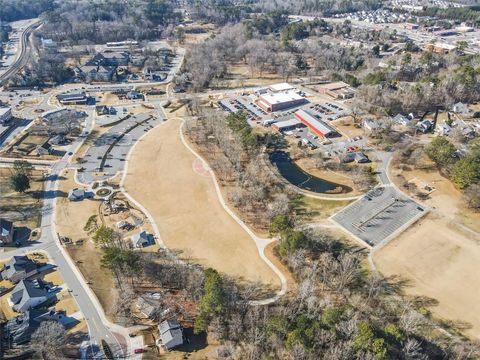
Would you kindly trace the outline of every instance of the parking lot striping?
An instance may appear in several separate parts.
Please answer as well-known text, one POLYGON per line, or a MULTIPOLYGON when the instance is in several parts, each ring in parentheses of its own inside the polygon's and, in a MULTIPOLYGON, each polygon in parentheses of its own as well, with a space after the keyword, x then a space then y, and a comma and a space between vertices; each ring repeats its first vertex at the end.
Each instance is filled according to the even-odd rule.
POLYGON ((393 187, 389 186, 380 186, 369 192, 359 199, 330 217, 331 222, 332 221, 356 239, 370 247, 374 247, 397 236, 398 234, 427 213, 427 208, 419 204, 412 199, 404 195, 393 187), (384 204, 388 200, 388 205, 384 204))

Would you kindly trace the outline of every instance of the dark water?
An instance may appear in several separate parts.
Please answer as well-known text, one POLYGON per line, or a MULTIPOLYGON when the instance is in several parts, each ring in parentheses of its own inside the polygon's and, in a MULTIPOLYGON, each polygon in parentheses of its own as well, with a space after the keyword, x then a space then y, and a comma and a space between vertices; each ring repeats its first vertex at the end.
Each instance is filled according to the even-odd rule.
POLYGON ((290 183, 302 189, 318 193, 331 193, 339 187, 343 188, 341 193, 346 193, 352 191, 350 187, 334 183, 314 176, 309 174, 304 171, 294 163, 293 163, 288 154, 282 151, 276 151, 271 154, 270 157, 271 162, 276 166, 280 174, 290 183))

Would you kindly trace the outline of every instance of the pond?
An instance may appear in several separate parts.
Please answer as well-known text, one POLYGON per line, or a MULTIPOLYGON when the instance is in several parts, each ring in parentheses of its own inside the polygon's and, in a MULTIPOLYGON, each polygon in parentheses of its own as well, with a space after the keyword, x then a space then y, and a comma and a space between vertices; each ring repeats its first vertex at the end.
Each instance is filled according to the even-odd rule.
POLYGON ((302 189, 318 193, 328 193, 332 194, 347 193, 353 191, 350 187, 325 180, 314 176, 307 173, 294 163, 286 152, 280 151, 275 151, 270 156, 270 160, 276 167, 281 175, 290 183, 302 189))

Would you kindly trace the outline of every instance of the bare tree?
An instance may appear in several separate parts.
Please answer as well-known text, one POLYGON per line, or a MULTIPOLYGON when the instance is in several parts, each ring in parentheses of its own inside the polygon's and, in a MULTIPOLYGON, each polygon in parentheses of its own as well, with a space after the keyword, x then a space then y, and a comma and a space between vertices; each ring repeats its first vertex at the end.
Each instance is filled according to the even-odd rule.
POLYGON ((68 336, 64 327, 56 321, 43 321, 38 328, 32 335, 31 342, 31 346, 42 359, 49 360, 63 359, 62 351, 65 347, 68 340, 68 336))

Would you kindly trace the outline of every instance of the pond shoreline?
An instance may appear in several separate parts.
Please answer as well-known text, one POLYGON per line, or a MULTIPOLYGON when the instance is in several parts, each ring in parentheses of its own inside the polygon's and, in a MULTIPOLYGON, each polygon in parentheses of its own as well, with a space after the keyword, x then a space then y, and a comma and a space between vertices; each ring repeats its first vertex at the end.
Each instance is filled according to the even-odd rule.
POLYGON ((345 185, 332 182, 315 176, 308 173, 301 168, 292 160, 287 152, 281 151, 275 151, 268 155, 271 163, 276 169, 279 174, 290 184, 297 187, 302 190, 308 191, 313 193, 317 193, 331 195, 337 195, 351 193, 353 189, 345 185))

